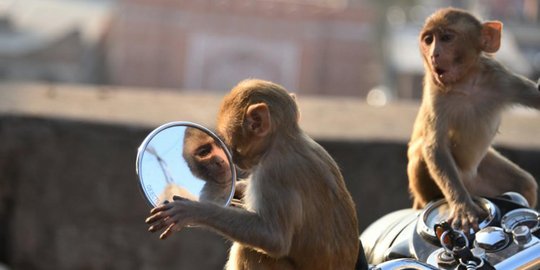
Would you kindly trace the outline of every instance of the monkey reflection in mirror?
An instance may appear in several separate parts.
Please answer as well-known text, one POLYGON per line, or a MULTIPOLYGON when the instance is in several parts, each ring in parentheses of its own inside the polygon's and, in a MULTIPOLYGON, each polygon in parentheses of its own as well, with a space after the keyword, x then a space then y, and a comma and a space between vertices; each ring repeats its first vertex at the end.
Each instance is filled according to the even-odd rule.
POLYGON ((451 208, 450 222, 456 227, 468 232, 470 228, 477 229, 479 219, 488 215, 480 207, 473 202, 471 195, 493 197, 508 191, 518 192, 525 196, 532 207, 536 207, 537 195, 537 183, 531 175, 501 155, 491 147, 492 141, 498 131, 502 110, 514 104, 518 104, 540 109, 540 92, 537 84, 508 70, 489 55, 496 52, 500 47, 502 28, 502 23, 497 21, 480 22, 476 17, 463 10, 451 8, 444 8, 434 13, 427 19, 419 37, 421 53, 425 69, 423 99, 415 123, 408 150, 408 169, 409 185, 414 201, 414 208, 421 208, 428 202, 434 199, 444 197, 451 208))
POLYGON ((190 170, 195 176, 205 182, 199 196, 200 201, 212 202, 223 206, 228 200, 232 190, 232 170, 227 156, 221 146, 210 135, 199 129, 191 127, 187 127, 185 131, 182 156, 187 163, 190 170))
POLYGON ((200 225, 215 231, 234 241, 226 269, 325 269, 353 269, 358 255, 359 245, 359 234, 355 206, 336 163, 324 149, 301 130, 298 123, 299 114, 296 102, 283 87, 271 82, 253 79, 240 82, 223 100, 218 117, 217 129, 233 153, 233 159, 239 168, 252 172, 245 191, 245 209, 224 208, 209 204, 199 203, 181 199, 153 209, 147 221, 152 232, 164 230, 160 238, 168 237, 171 233, 188 225, 200 225))

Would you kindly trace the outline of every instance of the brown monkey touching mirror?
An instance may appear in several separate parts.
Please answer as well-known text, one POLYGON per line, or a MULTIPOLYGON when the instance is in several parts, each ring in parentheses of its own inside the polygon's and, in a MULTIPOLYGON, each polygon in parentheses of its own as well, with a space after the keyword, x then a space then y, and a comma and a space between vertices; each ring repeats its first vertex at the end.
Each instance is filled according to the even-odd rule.
POLYGON ((186 127, 185 132, 182 155, 193 175, 205 182, 199 196, 199 201, 207 201, 219 203, 227 200, 230 194, 231 187, 232 183, 231 179, 232 175, 230 167, 225 151, 221 147, 213 138, 202 130, 192 127, 186 127))
POLYGON ((496 52, 500 47, 502 23, 497 21, 480 22, 477 18, 465 11, 447 7, 436 12, 427 19, 419 37, 421 53, 425 69, 423 99, 415 123, 408 150, 408 169, 409 185, 415 208, 420 208, 433 199, 444 197, 448 202, 452 212, 450 220, 455 227, 460 227, 466 231, 470 228, 477 229, 478 219, 486 216, 483 210, 473 202, 472 196, 484 196, 493 197, 508 191, 518 192, 525 196, 531 206, 535 207, 537 200, 537 183, 531 175, 498 153, 491 145, 494 137, 498 131, 502 110, 514 104, 518 104, 540 109, 540 91, 535 83, 508 70, 488 54, 496 52))
POLYGON ((219 207, 211 204, 195 202, 181 199, 153 209, 147 223, 151 224, 149 230, 153 232, 164 230, 160 238, 164 238, 187 225, 200 225, 213 230, 234 241, 226 269, 353 269, 359 250, 358 227, 354 203, 346 188, 343 178, 335 162, 325 150, 302 131, 298 124, 298 110, 296 102, 283 87, 267 81, 257 80, 246 80, 238 84, 224 99, 219 112, 217 128, 227 144, 232 149, 233 157, 239 168, 252 172, 245 191, 245 209, 219 207))

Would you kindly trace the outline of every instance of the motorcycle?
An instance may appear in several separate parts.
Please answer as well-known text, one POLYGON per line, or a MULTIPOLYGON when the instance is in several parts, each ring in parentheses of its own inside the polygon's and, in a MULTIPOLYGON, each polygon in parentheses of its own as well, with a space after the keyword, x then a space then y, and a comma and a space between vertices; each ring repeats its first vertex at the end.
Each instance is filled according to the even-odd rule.
POLYGON ((361 239, 364 244, 366 258, 370 262, 377 265, 376 269, 540 269, 540 217, 539 212, 529 207, 524 197, 517 193, 509 192, 495 198, 475 198, 476 203, 489 213, 487 217, 479 223, 479 230, 475 232, 471 231, 467 234, 461 231, 455 230, 445 223, 450 214, 450 210, 445 200, 439 200, 429 203, 423 210, 404 209, 389 213, 373 223, 362 233, 361 239))
MULTIPOLYGON (((359 255, 356 269, 386 270, 399 269, 540 269, 540 213, 529 206, 523 196, 510 192, 495 198, 475 198, 476 203, 488 213, 487 217, 479 223, 479 230, 466 233, 454 229, 444 221, 450 216, 450 210, 445 200, 439 200, 429 203, 423 210, 403 209, 390 213, 373 222, 359 237, 363 247, 359 255)), ((242 200, 234 198, 237 181, 237 171, 233 163, 230 152, 220 138, 206 127, 190 122, 171 122, 158 127, 147 136, 138 149, 136 167, 140 189, 150 206, 154 207, 173 200, 173 196, 179 196, 193 200, 209 202, 225 207, 242 207, 242 200), (206 155, 209 151, 216 151, 223 160, 212 165, 204 164, 193 164, 193 155, 206 155), (209 174, 201 173, 201 165, 210 166, 203 169, 213 173, 209 174), (190 135, 194 131, 200 132, 197 136, 190 135), (194 151, 185 151, 188 147, 194 151), (201 133, 205 139, 201 139, 201 133)))

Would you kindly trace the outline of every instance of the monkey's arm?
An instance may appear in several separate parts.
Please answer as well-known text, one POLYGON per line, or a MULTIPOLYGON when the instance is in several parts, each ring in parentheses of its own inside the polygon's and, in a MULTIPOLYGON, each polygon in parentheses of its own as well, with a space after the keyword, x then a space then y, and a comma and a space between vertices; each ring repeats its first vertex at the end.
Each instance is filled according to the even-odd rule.
POLYGON ((288 254, 292 240, 294 226, 288 225, 295 218, 291 216, 282 216, 279 222, 273 221, 276 218, 263 218, 260 214, 242 209, 226 208, 209 208, 203 207, 199 213, 201 214, 199 221, 195 223, 209 228, 235 241, 258 250, 276 258, 284 256, 288 254))
POLYGON ((265 253, 273 257, 278 258, 288 254, 292 239, 295 226, 290 224, 294 221, 295 217, 283 211, 279 213, 266 213, 267 219, 258 213, 236 208, 225 208, 207 203, 200 203, 187 200, 176 200, 173 202, 152 209, 151 216, 145 221, 152 226, 148 230, 154 232, 165 229, 160 238, 167 238, 173 231, 178 230, 187 225, 196 225, 206 227, 235 241, 265 253))
POLYGON ((452 210, 449 220, 455 228, 461 228, 467 232, 470 227, 477 228, 479 218, 485 215, 480 207, 475 204, 460 178, 457 166, 449 147, 450 143, 445 131, 447 130, 443 124, 437 122, 434 129, 427 132, 426 141, 422 151, 429 172, 432 177, 441 190, 449 205, 452 210))
POLYGON ((508 87, 504 87, 506 91, 513 91, 508 95, 512 98, 512 102, 520 104, 529 107, 540 109, 540 85, 536 84, 532 81, 524 77, 512 73, 512 76, 508 76, 508 87))
POLYGON ((456 164, 446 143, 439 141, 443 139, 427 139, 425 144, 422 149, 422 152, 426 162, 429 171, 437 185, 441 190, 444 196, 450 204, 457 204, 460 202, 467 202, 472 201, 459 177, 459 176, 456 164))

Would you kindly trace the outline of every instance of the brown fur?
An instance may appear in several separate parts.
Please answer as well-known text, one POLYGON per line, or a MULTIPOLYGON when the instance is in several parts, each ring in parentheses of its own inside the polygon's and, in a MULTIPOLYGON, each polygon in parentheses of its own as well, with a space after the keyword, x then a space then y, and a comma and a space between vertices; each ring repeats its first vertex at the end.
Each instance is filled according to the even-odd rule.
POLYGON ((245 209, 219 208, 182 200, 154 209, 147 222, 152 223, 151 232, 167 227, 163 237, 169 236, 171 230, 190 224, 202 225, 216 231, 234 241, 226 269, 310 269, 354 269, 359 247, 359 232, 354 204, 336 164, 324 149, 305 134, 298 125, 298 110, 294 99, 280 86, 267 81, 247 80, 237 85, 223 101, 218 118, 218 130, 232 150, 235 161, 240 168, 252 172, 245 191, 245 209))
POLYGON ((485 215, 481 209, 472 202, 471 195, 482 196, 496 196, 508 191, 515 191, 524 195, 532 206, 536 206, 537 184, 532 176, 495 151, 491 146, 494 137, 498 131, 502 110, 513 104, 520 104, 540 109, 540 93, 537 86, 532 81, 511 72, 485 53, 494 53, 499 48, 502 26, 501 22, 487 22, 483 24, 470 14, 462 10, 449 8, 440 10, 427 19, 420 35, 420 48, 424 62, 425 70, 423 100, 414 127, 408 150, 409 163, 408 167, 409 185, 414 201, 414 208, 420 208, 433 199, 445 197, 453 210, 451 219, 456 227, 468 228, 470 226, 476 227, 479 218, 485 215))

